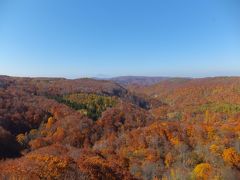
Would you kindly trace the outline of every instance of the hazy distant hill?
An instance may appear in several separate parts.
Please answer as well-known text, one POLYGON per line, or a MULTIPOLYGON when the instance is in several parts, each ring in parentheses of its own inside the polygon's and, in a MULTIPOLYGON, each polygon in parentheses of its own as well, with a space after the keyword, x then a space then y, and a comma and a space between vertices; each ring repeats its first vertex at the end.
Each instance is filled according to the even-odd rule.
POLYGON ((169 79, 171 77, 154 77, 138 76, 119 76, 121 77, 116 77, 109 79, 120 84, 125 85, 141 85, 146 86, 155 84, 161 82, 161 81, 169 79))

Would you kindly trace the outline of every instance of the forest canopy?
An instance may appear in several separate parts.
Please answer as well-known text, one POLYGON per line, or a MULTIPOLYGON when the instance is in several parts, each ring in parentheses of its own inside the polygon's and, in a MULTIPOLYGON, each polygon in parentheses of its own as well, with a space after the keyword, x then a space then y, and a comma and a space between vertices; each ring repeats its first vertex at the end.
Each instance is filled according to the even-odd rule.
POLYGON ((109 81, 101 81, 89 79, 68 80, 64 79, 38 79, 5 77, 0 77, 1 86, 0 91, 0 165, 1 173, 0 178, 5 179, 15 178, 36 179, 142 179, 151 180, 194 179, 230 179, 237 180, 240 175, 240 103, 240 78, 173 79, 165 79, 156 84, 144 85, 127 83, 119 84, 109 81))

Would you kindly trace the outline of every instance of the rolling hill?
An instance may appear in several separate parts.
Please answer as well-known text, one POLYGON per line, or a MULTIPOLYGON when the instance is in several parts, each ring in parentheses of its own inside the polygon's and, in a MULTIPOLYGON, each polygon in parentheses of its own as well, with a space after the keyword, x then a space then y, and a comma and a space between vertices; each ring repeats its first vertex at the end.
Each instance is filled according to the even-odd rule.
POLYGON ((130 85, 134 85, 147 86, 155 84, 160 82, 164 80, 170 79, 170 77, 155 77, 139 76, 119 76, 121 77, 116 77, 108 79, 110 80, 123 85, 125 86, 130 85))
POLYGON ((240 77, 223 77, 194 79, 182 78, 150 79, 142 77, 121 78, 113 81, 88 79, 80 79, 70 80, 62 78, 24 78, 0 76, 0 179, 88 179, 169 179, 239 179, 240 173, 240 77))

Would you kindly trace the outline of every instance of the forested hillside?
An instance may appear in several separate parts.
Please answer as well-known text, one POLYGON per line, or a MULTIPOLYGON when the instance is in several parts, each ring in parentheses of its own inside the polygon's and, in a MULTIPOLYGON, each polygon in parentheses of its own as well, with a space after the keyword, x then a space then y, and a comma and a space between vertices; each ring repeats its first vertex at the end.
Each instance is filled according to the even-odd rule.
POLYGON ((113 81, 125 86, 132 85, 146 86, 153 85, 160 82, 171 78, 167 77, 154 77, 138 76, 121 76, 119 77, 110 78, 109 80, 113 81))
POLYGON ((0 179, 101 179, 131 179, 158 180, 195 179, 238 180, 240 176, 240 77, 226 77, 195 79, 173 78, 163 79, 159 82, 141 85, 142 84, 131 83, 124 85, 110 81, 87 79, 70 80, 61 78, 23 78, 0 76, 0 179))

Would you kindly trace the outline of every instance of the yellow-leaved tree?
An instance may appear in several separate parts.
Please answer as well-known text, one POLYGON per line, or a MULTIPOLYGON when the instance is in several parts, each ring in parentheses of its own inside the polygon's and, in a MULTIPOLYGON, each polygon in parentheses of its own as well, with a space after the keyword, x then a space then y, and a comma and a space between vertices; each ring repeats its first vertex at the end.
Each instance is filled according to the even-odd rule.
POLYGON ((210 173, 211 175, 212 168, 210 164, 208 163, 202 163, 200 164, 199 164, 195 167, 193 171, 194 175, 196 178, 196 179, 200 179, 205 180, 209 179, 210 173))
POLYGON ((233 166, 240 166, 240 155, 235 149, 231 147, 232 148, 225 149, 223 152, 222 156, 225 162, 233 166))

